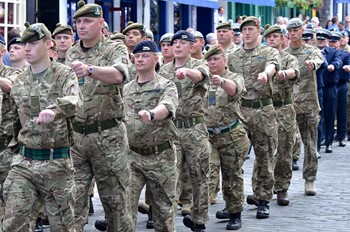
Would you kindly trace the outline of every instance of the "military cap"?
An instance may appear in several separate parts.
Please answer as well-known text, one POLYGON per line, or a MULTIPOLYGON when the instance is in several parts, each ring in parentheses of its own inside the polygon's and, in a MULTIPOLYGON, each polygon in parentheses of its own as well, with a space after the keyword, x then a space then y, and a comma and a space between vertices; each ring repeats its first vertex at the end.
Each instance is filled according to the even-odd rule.
POLYGON ((121 33, 115 32, 113 32, 113 33, 110 37, 111 40, 119 40, 117 39, 122 40, 124 41, 125 39, 125 35, 121 33))
POLYGON ((309 29, 305 29, 303 34, 302 37, 303 40, 309 40, 313 38, 315 33, 317 33, 313 30, 309 29))
POLYGON ((273 25, 273 26, 268 27, 264 33, 264 37, 268 36, 270 34, 274 33, 278 33, 282 34, 282 32, 281 27, 277 25, 273 25))
POLYGON ((319 39, 323 40, 325 39, 329 39, 331 36, 331 32, 328 30, 321 28, 320 30, 319 28, 316 32, 316 38, 319 39))
POLYGON ((243 27, 246 26, 257 26, 255 27, 260 28, 260 23, 259 19, 253 16, 248 16, 250 17, 246 17, 240 26, 240 30, 242 31, 243 27))
POLYGON ((339 40, 344 36, 339 32, 331 32, 331 36, 329 40, 331 42, 341 41, 339 40))
POLYGON ((224 53, 224 47, 223 49, 222 45, 218 44, 211 46, 210 47, 206 53, 205 52, 204 59, 206 60, 213 55, 215 55, 219 54, 224 53))
POLYGON ((145 40, 140 42, 134 47, 133 52, 134 54, 138 53, 147 52, 158 52, 157 47, 157 46, 153 41, 147 40, 145 40))
POLYGON ((198 31, 194 31, 193 36, 194 34, 195 39, 200 38, 204 38, 204 37, 202 33, 198 31))
POLYGON ((135 23, 131 21, 129 21, 127 27, 121 32, 125 35, 129 30, 136 29, 142 31, 140 32, 145 32, 145 28, 143 24, 135 23))
POLYGON ((7 48, 9 52, 11 45, 16 44, 21 44, 22 46, 21 38, 19 37, 15 37, 11 39, 8 43, 7 48))
POLYGON ((234 23, 232 26, 232 30, 234 31, 234 35, 236 35, 236 36, 241 34, 240 28, 240 24, 238 23, 234 23))
POLYGON ((34 42, 43 39, 44 37, 48 37, 51 38, 51 33, 46 26, 42 23, 37 23, 30 25, 27 21, 24 25, 26 27, 21 37, 21 42, 23 43, 34 42))
POLYGON ((154 37, 153 33, 150 29, 146 28, 145 31, 145 37, 149 38, 154 39, 154 37))
POLYGON ((85 4, 85 1, 81 0, 78 3, 78 9, 73 16, 73 19, 75 19, 79 17, 86 17, 101 18, 103 17, 103 13, 102 8, 100 5, 96 4, 88 3, 90 4, 85 4))
POLYGON ((4 45, 6 45, 6 43, 4 38, 0 33, 0 43, 4 45))
POLYGON ((313 23, 308 23, 306 27, 306 29, 310 29, 315 30, 316 29, 316 25, 313 23))
POLYGON ((299 28, 303 26, 303 21, 302 23, 301 19, 297 18, 293 18, 289 20, 287 24, 287 30, 290 29, 295 28, 299 28))
POLYGON ((73 35, 73 31, 71 27, 72 26, 66 25, 61 25, 59 22, 58 24, 57 22, 56 27, 53 33, 52 34, 53 39, 56 35, 61 34, 73 35))
POLYGON ((349 35, 348 31, 342 31, 339 33, 341 33, 343 37, 345 37, 349 36, 349 35))
POLYGON ((231 30, 232 28, 231 22, 229 21, 225 22, 223 22, 219 24, 216 28, 216 30, 223 29, 227 29, 231 30))
POLYGON ((174 40, 178 39, 182 40, 191 41, 189 42, 194 42, 194 38, 193 34, 184 30, 180 30, 176 32, 173 36, 171 41, 171 45, 173 45, 174 40))
POLYGON ((163 35, 162 35, 159 42, 161 44, 163 42, 171 42, 172 38, 174 34, 172 33, 167 33, 163 35))

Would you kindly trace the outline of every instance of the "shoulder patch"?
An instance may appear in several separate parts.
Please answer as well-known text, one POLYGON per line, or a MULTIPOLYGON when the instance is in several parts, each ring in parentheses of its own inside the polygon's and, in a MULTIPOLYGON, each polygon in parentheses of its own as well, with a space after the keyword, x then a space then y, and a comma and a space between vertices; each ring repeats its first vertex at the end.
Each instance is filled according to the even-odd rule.
POLYGON ((126 58, 122 58, 122 63, 127 64, 128 64, 128 60, 126 58))

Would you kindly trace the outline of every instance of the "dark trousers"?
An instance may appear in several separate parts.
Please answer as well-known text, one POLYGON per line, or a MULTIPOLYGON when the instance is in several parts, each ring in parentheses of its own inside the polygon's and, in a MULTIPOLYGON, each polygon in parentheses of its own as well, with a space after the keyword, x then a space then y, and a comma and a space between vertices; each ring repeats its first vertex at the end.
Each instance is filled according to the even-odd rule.
POLYGON ((337 95, 338 90, 336 85, 331 85, 333 86, 325 86, 323 89, 324 98, 323 99, 324 115, 324 119, 325 139, 325 145, 327 146, 332 145, 333 140, 334 136, 334 125, 335 117, 337 109, 337 95))
POLYGON ((347 126, 347 121, 348 101, 348 84, 347 82, 345 83, 337 86, 338 93, 337 110, 337 139, 340 141, 344 140, 346 136, 347 126))
POLYGON ((318 91, 318 96, 319 104, 321 109, 319 113, 320 115, 320 120, 318 126, 318 131, 317 146, 317 150, 319 153, 321 146, 321 142, 324 137, 324 123, 323 106, 323 88, 319 88, 318 91))

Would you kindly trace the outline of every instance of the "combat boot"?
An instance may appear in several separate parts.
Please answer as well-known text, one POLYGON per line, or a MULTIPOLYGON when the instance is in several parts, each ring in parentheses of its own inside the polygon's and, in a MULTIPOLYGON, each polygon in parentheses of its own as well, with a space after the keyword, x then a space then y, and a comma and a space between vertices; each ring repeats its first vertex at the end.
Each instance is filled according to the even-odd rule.
POLYGON ((95 228, 100 231, 105 231, 107 230, 107 226, 108 226, 106 222, 106 220, 96 220, 95 224, 95 228))
POLYGON ((35 229, 35 232, 43 232, 43 229, 42 220, 39 216, 39 218, 37 218, 35 229))
POLYGON ((299 170, 299 165, 297 163, 298 160, 293 160, 292 165, 292 170, 294 171, 299 170))
POLYGON ((277 193, 277 204, 281 206, 287 206, 289 205, 289 201, 288 197, 287 199, 288 195, 286 191, 280 191, 278 192, 277 193))
POLYGON ((314 186, 314 181, 308 180, 306 180, 305 183, 305 194, 309 196, 313 196, 316 195, 316 190, 314 186))
POLYGON ((216 218, 219 219, 228 219, 230 218, 230 214, 226 207, 222 210, 220 210, 216 212, 216 218))
POLYGON ((269 218, 269 201, 261 200, 259 202, 258 209, 257 211, 256 218, 261 219, 269 218))
POLYGON ((206 229, 204 224, 194 224, 193 231, 196 232, 205 232, 205 228, 206 229))
POLYGON ((187 227, 191 229, 193 232, 194 228, 194 223, 193 223, 191 215, 187 215, 185 216, 184 216, 183 220, 183 224, 187 227))
POLYGON ((140 203, 138 203, 138 212, 142 214, 148 214, 149 212, 149 207, 150 209, 149 205, 145 204, 147 203, 142 202, 140 203))
POLYGON ((146 228, 149 229, 154 229, 153 219, 152 208, 153 207, 149 206, 148 217, 147 223, 146 224, 146 228))
POLYGON ((242 225, 241 218, 241 212, 237 212, 239 213, 230 213, 230 219, 226 227, 226 230, 236 230, 240 229, 242 225))
POLYGON ((253 205, 258 206, 259 204, 259 200, 253 195, 248 195, 247 198, 247 202, 249 205, 253 205))

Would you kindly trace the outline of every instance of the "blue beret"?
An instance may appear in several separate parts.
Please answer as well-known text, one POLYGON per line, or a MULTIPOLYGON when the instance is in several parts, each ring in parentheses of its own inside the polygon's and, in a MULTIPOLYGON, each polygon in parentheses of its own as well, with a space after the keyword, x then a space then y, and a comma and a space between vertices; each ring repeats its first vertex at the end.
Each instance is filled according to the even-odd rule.
POLYGON ((171 45, 173 45, 173 41, 178 39, 182 40, 191 41, 189 42, 194 42, 194 38, 193 34, 184 30, 180 30, 176 32, 172 38, 171 43, 171 45))
POLYGON ((134 47, 133 52, 134 54, 138 53, 147 52, 158 52, 157 47, 157 46, 153 41, 147 40, 145 40, 140 42, 134 47))

